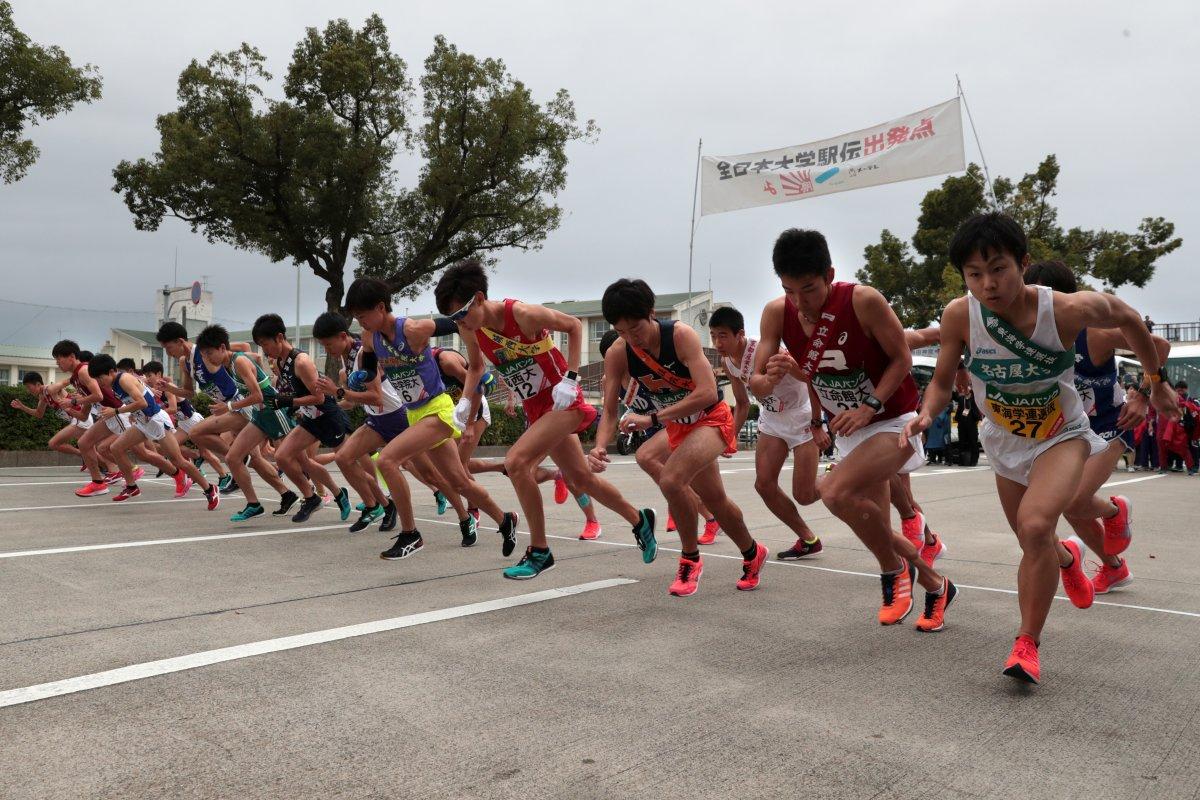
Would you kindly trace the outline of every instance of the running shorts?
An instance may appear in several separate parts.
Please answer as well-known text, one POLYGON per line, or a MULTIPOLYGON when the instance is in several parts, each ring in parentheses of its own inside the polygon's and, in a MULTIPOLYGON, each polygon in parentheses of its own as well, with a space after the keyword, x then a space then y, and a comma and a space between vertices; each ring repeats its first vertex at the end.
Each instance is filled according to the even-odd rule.
POLYGON ((672 421, 665 421, 669 447, 671 451, 676 450, 693 430, 704 427, 716 428, 721 435, 726 445, 723 455, 734 455, 737 451, 737 436, 733 423, 733 416, 729 406, 724 401, 719 401, 712 409, 704 413, 699 420, 692 423, 683 423, 672 421))
MULTIPOLYGON (((915 410, 896 417, 875 422, 849 435, 837 434, 835 443, 841 459, 845 458, 857 447, 868 439, 880 434, 887 434, 895 438, 901 433, 908 422, 917 417, 915 410)), ((909 438, 909 442, 914 451, 912 455, 898 471, 899 474, 911 473, 925 464, 926 460, 922 437, 918 435, 909 438)))
POLYGON ((1074 439, 1082 439, 1089 444, 1089 457, 1107 449, 1107 442, 1092 430, 1085 417, 1081 417, 1051 438, 1043 440, 1029 439, 1012 435, 986 418, 980 434, 980 441, 993 470, 998 475, 1027 487, 1032 467, 1038 456, 1059 443, 1074 439))

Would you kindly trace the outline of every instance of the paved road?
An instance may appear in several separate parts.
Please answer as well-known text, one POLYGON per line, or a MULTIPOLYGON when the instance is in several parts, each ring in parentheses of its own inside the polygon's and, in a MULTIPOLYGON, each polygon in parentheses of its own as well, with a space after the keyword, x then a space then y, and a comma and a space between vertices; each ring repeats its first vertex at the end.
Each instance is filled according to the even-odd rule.
MULTIPOLYGON (((227 521, 234 499, 210 515, 197 500, 172 501, 170 483, 147 484, 141 499, 124 504, 73 498, 78 472, 26 469, 0 470, 0 702, 0 798, 176 797, 583 798, 809 797, 824 798, 1192 798, 1200 793, 1200 589, 1196 585, 1195 482, 1178 476, 1113 475, 1135 504, 1134 585, 1084 612, 1057 602, 1043 639, 1043 685, 1027 688, 999 675, 1016 629, 1015 568, 1019 552, 999 510, 990 470, 925 470, 913 487, 951 551, 940 565, 963 589, 941 634, 877 626, 877 566, 849 531, 819 506, 806 509, 827 550, 805 564, 770 564, 756 593, 736 592, 741 559, 725 537, 707 551, 701 591, 689 600, 667 597, 678 540, 666 533, 658 562, 643 566, 627 526, 603 510, 604 538, 579 543, 580 516, 573 505, 549 506, 557 568, 532 582, 503 581, 498 535, 489 530, 471 551, 459 548, 457 526, 417 493, 425 551, 399 563, 376 558, 389 539, 376 531, 351 536, 328 508, 301 527, 269 517, 238 526, 227 521), (41 691, 55 695, 27 702, 34 687, 79 678, 41 691)), ((722 465, 756 535, 776 551, 792 541, 753 494, 753 462, 745 455, 722 465)), ((632 500, 665 508, 636 467, 627 459, 610 473, 632 500)), ((507 508, 516 501, 502 476, 482 478, 507 508)))

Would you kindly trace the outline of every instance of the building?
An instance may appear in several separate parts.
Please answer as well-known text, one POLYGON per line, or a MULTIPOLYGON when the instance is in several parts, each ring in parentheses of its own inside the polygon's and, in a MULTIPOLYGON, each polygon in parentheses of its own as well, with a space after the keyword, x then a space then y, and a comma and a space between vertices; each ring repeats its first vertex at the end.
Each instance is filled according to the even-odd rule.
POLYGON ((40 374, 45 382, 53 382, 59 378, 56 364, 50 353, 52 345, 42 347, 10 345, 0 345, 0 386, 12 386, 19 385, 27 373, 32 371, 40 374))

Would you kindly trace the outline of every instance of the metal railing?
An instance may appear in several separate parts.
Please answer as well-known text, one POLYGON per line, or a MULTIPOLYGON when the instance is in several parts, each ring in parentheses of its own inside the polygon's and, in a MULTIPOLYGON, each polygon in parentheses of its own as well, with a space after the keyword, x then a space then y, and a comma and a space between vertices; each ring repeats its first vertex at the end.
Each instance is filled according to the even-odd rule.
POLYGON ((1200 321, 1172 323, 1153 323, 1152 332, 1171 342, 1200 342, 1200 321))

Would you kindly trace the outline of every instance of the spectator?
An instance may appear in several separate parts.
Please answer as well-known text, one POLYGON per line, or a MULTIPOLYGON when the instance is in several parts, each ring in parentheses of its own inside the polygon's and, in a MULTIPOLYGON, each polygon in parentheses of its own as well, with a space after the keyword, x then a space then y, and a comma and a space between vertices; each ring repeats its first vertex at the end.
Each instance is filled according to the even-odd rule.
MULTIPOLYGON (((1190 397, 1187 382, 1180 380, 1175 386, 1179 399, 1181 414, 1181 423, 1187 437, 1187 447, 1194 465, 1200 465, 1200 404, 1195 399, 1190 397)), ((1190 469, 1191 474, 1196 474, 1196 467, 1190 469)))
POLYGON ((1149 471, 1158 468, 1158 453, 1156 439, 1157 412, 1152 408, 1148 411, 1146 419, 1135 429, 1135 442, 1137 449, 1137 455, 1135 461, 1135 468, 1149 471))
POLYGON ((950 415, 951 405, 947 406, 933 421, 927 432, 926 448, 928 456, 928 463, 932 464, 945 462, 945 452, 950 439, 950 415))
POLYGON ((1176 455, 1184 461, 1189 475, 1196 475, 1196 466, 1189 448, 1189 441, 1188 436, 1181 421, 1173 420, 1160 415, 1158 421, 1158 434, 1157 439, 1160 474, 1167 472, 1169 466, 1168 455, 1176 455))
POLYGON ((1148 314, 1144 316, 1143 321, 1147 328, 1149 332, 1153 333, 1154 329, 1154 323, 1151 319, 1148 314))
POLYGON ((958 428, 958 442, 961 455, 961 464, 974 467, 978 463, 979 449, 978 428, 980 417, 980 413, 974 401, 972 392, 968 383, 965 393, 956 395, 954 399, 954 420, 958 428))

